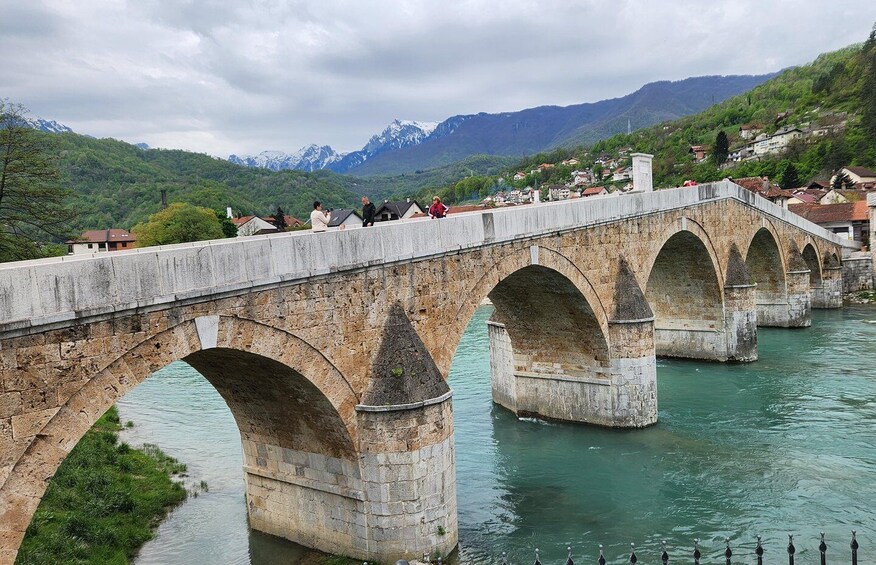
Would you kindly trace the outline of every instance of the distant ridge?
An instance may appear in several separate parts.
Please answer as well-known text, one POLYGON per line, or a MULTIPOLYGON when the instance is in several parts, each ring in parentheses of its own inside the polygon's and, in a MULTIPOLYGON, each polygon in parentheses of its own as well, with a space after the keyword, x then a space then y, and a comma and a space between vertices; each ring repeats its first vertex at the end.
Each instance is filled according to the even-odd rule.
POLYGON ((453 116, 439 123, 395 120, 381 133, 372 137, 361 150, 341 155, 328 146, 311 145, 289 155, 281 151, 266 151, 251 157, 229 156, 229 162, 274 170, 295 169, 309 171, 324 169, 360 176, 404 174, 448 165, 474 155, 521 156, 560 147, 592 142, 634 129, 697 113, 732 96, 745 92, 777 75, 773 73, 765 75, 704 76, 675 81, 652 82, 624 97, 569 106, 544 106, 513 112, 453 116))

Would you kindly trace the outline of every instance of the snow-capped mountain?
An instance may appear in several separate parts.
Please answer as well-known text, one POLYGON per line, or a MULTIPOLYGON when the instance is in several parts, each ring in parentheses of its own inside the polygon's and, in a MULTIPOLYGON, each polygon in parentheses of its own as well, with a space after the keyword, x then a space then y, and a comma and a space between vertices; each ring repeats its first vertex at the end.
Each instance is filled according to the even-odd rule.
POLYGON ((287 154, 281 151, 265 151, 255 156, 240 157, 235 155, 229 156, 228 160, 233 163, 250 167, 266 168, 272 170, 294 169, 308 171, 327 169, 337 172, 345 172, 362 164, 370 158, 383 152, 399 149, 419 144, 431 135, 438 128, 439 122, 425 122, 396 119, 379 134, 372 137, 361 150, 345 154, 336 152, 329 146, 310 145, 293 154, 287 154))
POLYGON ((329 146, 320 146, 313 144, 302 148, 296 153, 290 154, 280 151, 265 151, 255 156, 238 157, 237 155, 230 155, 227 161, 240 165, 257 168, 264 168, 276 171, 290 169, 303 170, 308 172, 325 168, 341 159, 343 155, 336 152, 329 146))
POLYGON ((74 131, 70 128, 53 120, 47 120, 40 118, 24 118, 28 125, 34 129, 50 133, 64 133, 71 132, 74 131))

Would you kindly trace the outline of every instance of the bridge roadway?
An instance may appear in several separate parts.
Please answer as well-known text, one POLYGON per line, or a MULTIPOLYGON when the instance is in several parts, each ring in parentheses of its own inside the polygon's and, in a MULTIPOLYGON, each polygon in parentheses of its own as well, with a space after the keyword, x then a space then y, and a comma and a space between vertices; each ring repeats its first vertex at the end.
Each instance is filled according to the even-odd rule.
POLYGON ((489 326, 493 400, 516 413, 614 427, 644 427, 657 420, 655 354, 747 363, 757 358, 757 326, 808 327, 811 308, 841 306, 841 256, 856 246, 731 183, 726 181, 695 187, 493 210, 432 221, 394 222, 367 229, 261 236, 0 265, 0 563, 13 563, 23 534, 57 466, 99 416, 127 391, 167 364, 182 359, 200 371, 225 399, 240 428, 250 524, 254 528, 326 551, 379 562, 451 551, 458 543, 451 392, 445 380, 462 333, 479 303, 488 296, 496 307, 489 326))

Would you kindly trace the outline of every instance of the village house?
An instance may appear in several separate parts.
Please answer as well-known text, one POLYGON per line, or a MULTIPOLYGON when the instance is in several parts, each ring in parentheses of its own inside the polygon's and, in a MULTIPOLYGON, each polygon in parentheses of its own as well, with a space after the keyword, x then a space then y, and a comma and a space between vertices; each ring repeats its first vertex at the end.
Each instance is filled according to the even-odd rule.
POLYGON ((609 194, 608 190, 603 186, 597 186, 588 188, 581 192, 581 196, 584 197, 604 196, 609 194))
POLYGON ((277 233, 279 230, 272 222, 254 215, 249 215, 230 219, 237 227, 237 237, 243 237, 273 233, 277 233))
POLYGON ((632 167, 620 167, 613 171, 612 178, 612 182, 619 182, 631 179, 632 167))
POLYGON ((76 254, 118 251, 132 249, 136 240, 134 236, 126 230, 122 229, 111 229, 86 231, 78 238, 64 242, 68 245, 68 254, 76 254))
POLYGON ((526 178, 527 174, 523 171, 519 171, 513 176, 513 180, 516 181, 524 180, 526 178))
POLYGON ((869 236, 870 224, 869 211, 866 200, 861 200, 854 202, 822 205, 816 204, 801 204, 789 206, 789 210, 841 237, 860 242, 865 245, 869 245, 869 236))
POLYGON ((356 210, 348 209, 336 209, 331 211, 329 221, 328 228, 349 229, 362 227, 363 218, 361 216, 356 210))
POLYGON ((418 213, 424 213, 425 211, 420 205, 408 199, 404 201, 386 201, 377 208, 375 215, 375 221, 381 222, 384 221, 391 221, 409 218, 418 213))
POLYGON ((575 158, 571 158, 562 161, 561 164, 565 166, 575 166, 579 164, 579 161, 575 158))
POLYGON ((729 179, 736 184, 760 196, 785 208, 787 208, 790 200, 794 198, 794 194, 790 191, 781 189, 779 186, 771 182, 767 176, 762 177, 746 177, 735 179, 729 179))
POLYGON ((548 199, 553 201, 556 200, 565 200, 569 199, 571 192, 568 186, 560 185, 552 185, 548 187, 548 199))
MULTIPOLYGON (((876 172, 864 167, 854 166, 842 167, 837 174, 845 174, 855 185, 863 184, 876 183, 876 172)), ((837 175, 834 175, 831 179, 831 185, 833 182, 837 175)))

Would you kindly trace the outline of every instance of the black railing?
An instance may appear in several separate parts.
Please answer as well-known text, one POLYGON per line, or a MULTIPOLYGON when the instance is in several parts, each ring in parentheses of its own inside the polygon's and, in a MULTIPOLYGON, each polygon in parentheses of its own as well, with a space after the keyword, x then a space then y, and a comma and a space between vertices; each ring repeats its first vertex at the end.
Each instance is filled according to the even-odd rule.
MULTIPOLYGON (((695 538, 693 545, 693 552, 688 554, 677 554, 672 558, 665 539, 661 544, 661 550, 659 558, 662 565, 669 565, 670 561, 674 563, 689 563, 688 559, 692 558, 694 565, 699 565, 702 554, 700 550, 700 540, 695 538)), ((850 557, 852 565, 858 565, 858 554, 859 546, 856 536, 856 530, 851 531, 851 541, 849 545, 850 552, 840 556, 840 551, 832 554, 833 559, 832 563, 842 563, 850 557)), ((828 565, 828 547, 825 540, 825 534, 821 532, 818 548, 821 565, 828 565)), ((789 534, 786 550, 788 565, 795 565, 796 548, 794 544, 793 535, 789 534)), ((756 546, 753 551, 757 565, 763 565, 763 558, 765 551, 761 536, 757 536, 756 546)), ((733 565, 734 552, 731 548, 731 541, 728 537, 724 539, 726 547, 724 553, 726 565, 733 565)), ((637 565, 639 558, 636 553, 634 542, 630 544, 630 552, 628 560, 630 565, 637 565)), ((604 554, 604 547, 600 543, 598 556, 595 560, 596 565, 606 565, 607 561, 604 554)), ((575 565, 572 549, 570 545, 567 549, 568 554, 564 565, 575 565)), ((500 558, 499 565, 513 565, 504 551, 500 558)), ((737 557, 737 563, 750 563, 750 554, 737 557)), ((539 550, 535 548, 535 560, 533 565, 542 565, 539 554, 539 550)), ((395 565, 407 565, 407 562, 401 561, 395 565)), ((582 563, 592 562, 588 559, 582 558, 582 563)), ((442 561, 438 558, 437 563, 441 565, 442 561)), ((776 561, 777 565, 785 560, 776 561)))

